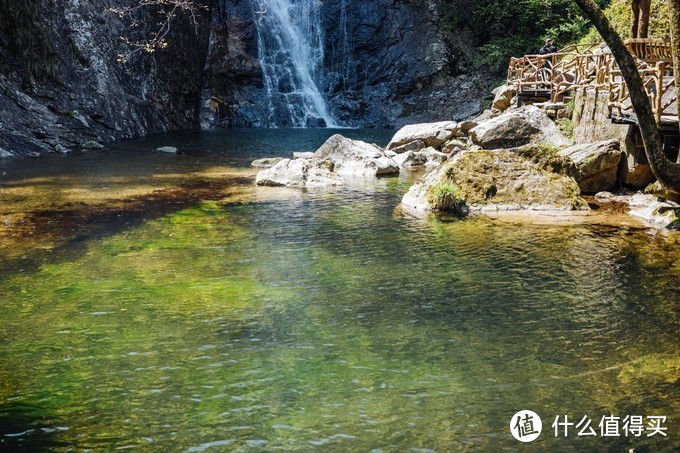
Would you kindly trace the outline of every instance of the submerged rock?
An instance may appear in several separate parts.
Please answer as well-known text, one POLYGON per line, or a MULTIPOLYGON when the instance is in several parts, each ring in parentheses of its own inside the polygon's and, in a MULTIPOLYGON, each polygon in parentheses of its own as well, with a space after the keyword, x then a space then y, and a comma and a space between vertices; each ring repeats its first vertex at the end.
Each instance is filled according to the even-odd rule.
POLYGON ((275 157, 273 158, 264 158, 258 159, 252 162, 250 166, 257 168, 268 168, 272 167, 285 159, 281 157, 275 157))
POLYGON ((386 155, 384 150, 376 145, 366 143, 362 141, 354 140, 336 134, 329 138, 314 154, 314 158, 332 162, 334 166, 333 171, 338 174, 356 176, 369 176, 392 175, 399 173, 399 166, 392 158, 386 155))
POLYGON ((487 120, 470 130, 469 135, 473 143, 485 149, 511 148, 530 144, 544 145, 560 148, 569 146, 569 142, 562 134, 557 126, 548 116, 545 111, 533 106, 528 106, 520 109, 505 113, 497 117, 487 120))
POLYGON ((418 212, 439 211, 462 213, 469 211, 508 210, 565 210, 588 209, 587 203, 580 195, 580 190, 575 179, 578 173, 574 163, 555 152, 538 146, 531 145, 518 148, 505 150, 467 150, 456 155, 439 167, 421 178, 403 197, 402 206, 405 210, 418 212))
MULTIPOLYGON (((445 121, 441 122, 416 124, 406 126, 401 129, 394 135, 387 148, 399 153, 396 149, 406 144, 419 141, 430 147, 439 148, 447 141, 455 136, 460 130, 458 123, 453 121, 445 121)), ((401 148, 405 151, 414 150, 401 148)))
POLYGON ((618 169, 622 156, 619 140, 610 140, 591 144, 585 144, 573 146, 560 151, 560 154, 569 158, 574 161, 581 175, 579 185, 583 193, 595 193, 610 190, 616 185, 618 169))
POLYGON ((178 152, 178 149, 174 147, 170 146, 164 146, 162 147, 156 148, 156 152, 166 153, 175 154, 178 152))
POLYGON ((281 186, 299 188, 321 187, 343 185, 344 183, 343 179, 333 172, 333 163, 329 161, 315 158, 309 159, 283 159, 273 166, 258 173, 256 177, 256 184, 263 186, 281 186))
POLYGON ((85 141, 81 146, 82 149, 87 149, 92 150, 103 149, 104 147, 103 145, 95 141, 85 141))

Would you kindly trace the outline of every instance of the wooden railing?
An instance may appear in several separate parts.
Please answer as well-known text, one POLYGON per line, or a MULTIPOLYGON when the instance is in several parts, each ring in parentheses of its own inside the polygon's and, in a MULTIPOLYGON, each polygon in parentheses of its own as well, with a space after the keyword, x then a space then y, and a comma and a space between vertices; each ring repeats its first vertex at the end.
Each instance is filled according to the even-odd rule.
MULTIPOLYGON (((562 101, 566 95, 578 89, 595 89, 609 92, 609 103, 610 117, 624 119, 633 116, 629 92, 616 62, 608 49, 602 49, 599 44, 572 45, 554 54, 546 55, 528 55, 521 58, 511 58, 508 72, 507 83, 516 87, 519 93, 526 97, 548 98, 552 102, 562 101)), ((670 41, 663 39, 636 39, 625 42, 635 58, 658 123, 664 115, 674 115, 678 112, 669 111, 673 105, 677 107, 670 41)))

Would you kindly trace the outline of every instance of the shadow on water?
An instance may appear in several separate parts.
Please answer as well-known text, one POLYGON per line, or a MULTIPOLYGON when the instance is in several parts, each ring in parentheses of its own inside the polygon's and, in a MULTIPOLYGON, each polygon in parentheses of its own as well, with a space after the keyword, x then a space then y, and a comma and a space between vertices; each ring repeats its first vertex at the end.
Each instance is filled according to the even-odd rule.
POLYGON ((6 452, 13 451, 47 451, 62 447, 67 447, 69 444, 59 441, 57 434, 62 429, 48 426, 42 423, 42 418, 40 415, 40 409, 31 407, 4 405, 0 411, 0 451, 6 452))
POLYGON ((118 200, 115 206, 83 204, 79 207, 62 206, 62 209, 42 210, 26 213, 20 227, 12 229, 11 237, 16 241, 29 241, 35 238, 59 245, 46 251, 39 249, 21 257, 10 258, 6 256, 0 257, 0 276, 18 272, 31 272, 49 257, 50 261, 71 260, 78 258, 85 250, 84 246, 89 241, 117 234, 127 229, 132 229, 148 221, 193 205, 201 201, 219 199, 227 189, 252 184, 252 178, 242 177, 230 177, 222 181, 213 181, 195 182, 141 196, 118 200))

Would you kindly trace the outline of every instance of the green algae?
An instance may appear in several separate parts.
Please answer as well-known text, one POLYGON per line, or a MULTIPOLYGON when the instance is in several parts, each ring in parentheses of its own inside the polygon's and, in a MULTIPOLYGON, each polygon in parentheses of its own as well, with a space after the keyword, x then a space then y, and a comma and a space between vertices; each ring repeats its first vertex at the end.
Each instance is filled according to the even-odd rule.
MULTIPOLYGON (((34 270, 9 276, 0 283, 0 354, 0 420, 28 420, 23 428, 64 427, 50 444, 106 449, 129 446, 154 450, 185 449, 216 441, 231 442, 225 448, 252 450, 272 448, 348 450, 429 448, 438 450, 516 448, 506 428, 511 415, 521 408, 536 409, 549 427, 551 416, 663 412, 673 419, 680 415, 676 397, 678 311, 675 301, 680 256, 670 240, 640 232, 591 227, 537 227, 500 224, 478 219, 417 221, 392 215, 401 193, 399 183, 370 193, 352 190, 313 193, 267 203, 229 204, 208 201, 78 245, 78 253, 46 261, 34 270)), ((545 439, 540 446, 550 449, 617 448, 621 440, 545 439)), ((653 439, 641 441, 643 446, 658 446, 653 439)))

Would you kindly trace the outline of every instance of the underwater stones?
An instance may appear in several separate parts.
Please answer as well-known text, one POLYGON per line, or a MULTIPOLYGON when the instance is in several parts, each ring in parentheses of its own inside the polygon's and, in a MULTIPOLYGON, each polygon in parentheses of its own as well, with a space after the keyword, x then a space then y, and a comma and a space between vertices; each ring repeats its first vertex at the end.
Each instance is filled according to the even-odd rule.
POLYGON ((309 159, 283 159, 273 166, 259 172, 256 177, 256 184, 262 186, 304 188, 344 185, 344 180, 333 172, 333 166, 332 162, 314 158, 309 159))
POLYGON ((82 149, 93 150, 103 149, 104 147, 103 145, 95 141, 87 141, 83 143, 82 142, 81 147, 82 149))
POLYGON ((560 151, 560 154, 573 160, 578 168, 581 175, 579 185, 583 193, 596 193, 612 189, 616 185, 618 169, 622 157, 622 153, 619 140, 609 140, 596 143, 578 145, 570 147, 560 151))
POLYGON ((548 116, 545 111, 533 106, 528 106, 502 114, 497 117, 487 120, 470 130, 469 135, 473 143, 485 149, 511 148, 528 144, 545 145, 560 148, 569 146, 569 142, 562 134, 558 127, 548 116))
MULTIPOLYGON (((413 124, 405 126, 394 135, 387 148, 399 153, 396 149, 412 142, 421 141, 427 146, 437 148, 441 147, 444 143, 455 136, 460 130, 458 123, 454 121, 442 121, 444 122, 413 124)), ((404 149, 405 152, 413 149, 404 149)))
POLYGON ((270 168, 285 159, 281 157, 275 157, 273 158, 263 158, 255 160, 251 163, 251 166, 257 168, 270 168))
POLYGON ((393 159, 385 154, 384 150, 376 145, 357 140, 353 140, 337 134, 329 138, 314 154, 315 159, 326 160, 332 162, 334 166, 334 173, 351 176, 370 176, 395 175, 399 173, 399 166, 393 159))
POLYGON ((155 149, 156 152, 172 154, 176 154, 178 151, 179 150, 175 147, 169 146, 162 146, 164 147, 159 147, 155 149))
POLYGON ((465 203, 470 211, 529 210, 588 210, 588 204, 580 197, 580 190, 574 177, 578 174, 573 162, 553 151, 536 146, 531 145, 507 150, 466 150, 456 155, 431 172, 423 176, 403 197, 401 206, 405 211, 414 212, 447 211, 440 207, 450 205, 460 209, 460 203, 439 203, 437 193, 450 197, 456 197, 465 203))

